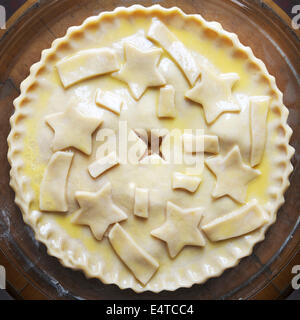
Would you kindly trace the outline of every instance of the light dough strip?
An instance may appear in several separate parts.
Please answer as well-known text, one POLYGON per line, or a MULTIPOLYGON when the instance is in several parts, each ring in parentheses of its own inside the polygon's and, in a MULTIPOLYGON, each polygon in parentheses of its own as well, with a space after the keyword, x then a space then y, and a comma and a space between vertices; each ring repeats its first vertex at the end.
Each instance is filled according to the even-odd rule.
POLYGON ((112 228, 109 234, 109 240, 112 246, 117 254, 120 258, 127 266, 138 280, 145 285, 152 277, 158 268, 159 264, 156 260, 136 243, 131 237, 119 224, 115 224, 112 228))
POLYGON ((202 230, 206 233, 207 237, 212 241, 218 241, 240 236, 248 233, 255 230, 263 225, 268 222, 269 218, 267 214, 261 207, 256 200, 252 200, 252 201, 240 208, 214 220, 207 224, 202 226, 202 230))
POLYGON ((116 53, 112 49, 106 48, 101 48, 99 49, 93 49, 83 50, 70 57, 65 58, 58 62, 56 65, 57 70, 64 88, 67 88, 83 80, 96 76, 116 71, 119 69, 119 65, 117 59, 116 53))
POLYGON ((60 152, 60 151, 53 154, 49 162, 44 175, 42 181, 40 189, 40 209, 44 211, 62 212, 66 212, 68 208, 66 196, 66 189, 67 179, 73 156, 73 152, 60 152))
POLYGON ((199 76, 201 72, 199 65, 196 62, 190 51, 186 48, 182 42, 177 39, 175 35, 171 32, 169 30, 162 22, 157 19, 153 18, 152 23, 149 30, 147 34, 148 38, 156 42, 161 46, 171 55, 183 72, 191 85, 193 85, 199 76))

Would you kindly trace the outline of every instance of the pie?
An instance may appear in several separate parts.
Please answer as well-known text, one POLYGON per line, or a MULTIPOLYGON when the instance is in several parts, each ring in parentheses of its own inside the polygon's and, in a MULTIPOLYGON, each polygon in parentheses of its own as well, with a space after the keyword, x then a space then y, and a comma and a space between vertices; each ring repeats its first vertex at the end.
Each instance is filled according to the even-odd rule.
POLYGON ((105 284, 117 284, 121 289, 130 288, 137 292, 171 290, 205 282, 208 278, 218 276, 226 269, 237 265, 241 258, 251 254, 254 244, 263 240, 267 228, 275 222, 278 209, 284 202, 284 193, 289 184, 288 177, 292 170, 291 160, 294 150, 288 143, 292 132, 287 123, 288 111, 283 104, 282 94, 262 61, 257 59, 250 48, 242 45, 235 34, 224 31, 219 23, 206 21, 199 15, 187 15, 177 8, 166 9, 158 5, 146 8, 138 4, 127 8, 122 7, 87 19, 80 27, 71 27, 63 38, 55 40, 50 48, 42 52, 41 60, 30 68, 30 76, 21 83, 21 94, 14 102, 15 112, 11 119, 8 159, 11 165, 11 185, 16 195, 15 201, 22 211, 25 222, 31 226, 37 239, 46 245, 49 254, 58 258, 64 266, 84 271, 87 277, 99 278, 105 284))

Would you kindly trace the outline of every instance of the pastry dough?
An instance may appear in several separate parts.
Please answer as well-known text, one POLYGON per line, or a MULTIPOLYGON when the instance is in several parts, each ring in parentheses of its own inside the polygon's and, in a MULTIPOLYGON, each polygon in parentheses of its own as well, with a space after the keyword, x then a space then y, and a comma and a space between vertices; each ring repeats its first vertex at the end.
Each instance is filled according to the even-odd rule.
POLYGON ((212 194, 216 198, 221 197, 225 195, 228 195, 237 201, 243 203, 246 197, 247 187, 248 183, 260 175, 260 171, 253 169, 244 163, 241 156, 239 148, 236 146, 224 157, 220 156, 212 157, 206 160, 206 165, 213 171, 217 178, 216 186, 212 194))
POLYGON ((240 236, 248 233, 260 227, 269 221, 269 217, 259 205, 256 200, 252 200, 252 201, 240 208, 223 216, 218 218, 203 226, 202 225, 202 229, 206 234, 210 240, 214 241, 218 241, 240 236))
POLYGON ((112 246, 118 255, 133 273, 137 279, 145 285, 151 278, 159 267, 159 263, 149 254, 138 245, 130 236, 119 224, 115 224, 111 230, 109 234, 109 240, 112 246))
POLYGON ((190 192, 195 192, 199 185, 201 181, 201 178, 197 176, 191 176, 178 172, 174 172, 173 177, 173 188, 176 189, 184 189, 190 192))
POLYGON ((175 258, 178 254, 184 247, 188 245, 197 246, 205 246, 205 240, 200 231, 199 227, 198 227, 202 216, 203 208, 183 209, 177 206, 171 202, 167 202, 167 214, 165 223, 161 226, 151 232, 151 235, 160 239, 166 242, 168 247, 169 252, 171 257, 175 258))
POLYGON ((50 160, 41 183, 40 196, 40 210, 47 211, 51 211, 64 212, 68 211, 68 208, 66 196, 66 191, 67 179, 73 156, 73 152, 57 152, 52 155, 50 160))
POLYGON ((135 193, 135 198, 134 213, 135 215, 140 217, 147 218, 148 216, 149 196, 149 191, 148 189, 140 188, 136 188, 135 193))
POLYGON ((148 87, 155 86, 160 86, 166 84, 165 80, 157 68, 159 59, 162 52, 163 51, 159 49, 141 50, 129 43, 127 41, 124 46, 126 62, 123 66, 119 72, 114 74, 115 77, 127 83, 130 89, 132 94, 135 99, 140 99, 140 98, 148 87))
POLYGON ((97 160, 91 164, 89 165, 88 170, 90 174, 93 178, 96 178, 102 174, 106 171, 113 167, 119 163, 118 159, 114 151, 108 155, 104 157, 97 160))
POLYGON ((250 48, 243 46, 236 35, 223 30, 220 24, 206 21, 199 15, 187 15, 177 8, 166 9, 156 5, 147 8, 135 5, 128 8, 120 8, 88 18, 81 26, 71 28, 63 38, 55 40, 52 46, 41 54, 41 61, 30 68, 30 76, 21 84, 21 93, 14 103, 16 111, 11 119, 11 132, 8 138, 8 158, 11 165, 11 183, 24 218, 34 231, 36 239, 45 244, 49 254, 58 258, 65 267, 83 270, 87 277, 99 278, 103 283, 114 283, 122 289, 130 288, 137 292, 172 290, 205 282, 208 278, 219 276, 227 268, 235 266, 242 258, 250 254, 255 244, 263 240, 266 230, 275 222, 277 210, 284 201, 283 195, 289 184, 288 177, 292 170, 290 160, 295 150, 288 144, 292 132, 287 123, 288 110, 283 104, 282 95, 262 61, 256 58, 250 48), (197 148, 197 130, 201 130, 202 145, 197 148))
POLYGON ((121 97, 109 91, 102 91, 100 88, 97 93, 96 99, 96 103, 100 106, 105 108, 119 115, 121 111, 121 107, 123 103, 123 101, 121 97))
POLYGON ((265 146, 266 135, 267 125, 267 117, 269 106, 270 99, 268 96, 262 97, 252 97, 250 101, 250 108, 251 116, 250 120, 251 136, 251 165, 254 166, 258 165, 261 162, 265 146))
POLYGON ((185 96, 190 99, 202 105, 204 109, 206 121, 209 123, 213 122, 221 113, 228 112, 239 111, 240 109, 239 105, 235 102, 232 93, 232 88, 235 83, 239 80, 239 76, 235 73, 231 73, 216 75, 212 71, 206 70, 202 75, 201 79, 191 90, 187 91, 185 96))
POLYGON ((72 222, 76 224, 87 225, 90 227, 93 234, 97 240, 102 240, 104 234, 106 230, 110 225, 127 219, 127 216, 125 212, 115 205, 112 199, 112 195, 111 184, 107 183, 97 192, 92 192, 80 191, 76 192, 75 196, 81 208, 73 214, 72 222))
POLYGON ((160 89, 159 101, 158 106, 158 110, 157 114, 159 118, 174 118, 176 117, 175 96, 175 91, 174 87, 170 85, 166 85, 166 86, 160 89))
POLYGON ((218 136, 208 135, 200 135, 184 134, 183 137, 184 151, 190 153, 195 153, 202 152, 213 153, 215 154, 219 152, 219 147, 218 136))
POLYGON ((201 73, 200 66, 199 66, 189 50, 184 46, 182 42, 177 39, 168 29, 162 22, 154 18, 151 25, 147 35, 149 39, 156 41, 160 45, 172 56, 184 73, 191 85, 193 85, 201 73))
POLYGON ((119 67, 116 55, 114 51, 108 48, 101 48, 99 49, 93 49, 85 50, 81 51, 70 57, 67 57, 57 63, 56 67, 58 71, 61 81, 65 88, 67 88, 79 82, 89 78, 108 73, 115 71, 119 69, 119 67))
POLYGON ((218 136, 208 135, 204 135, 204 150, 206 153, 210 153, 215 154, 219 153, 219 140, 218 136))
POLYGON ((55 133, 54 139, 52 145, 53 151, 61 150, 69 147, 73 147, 87 154, 91 154, 92 150, 92 139, 91 135, 102 122, 102 119, 94 117, 89 117, 84 115, 70 104, 65 111, 50 115, 45 118, 46 122, 52 127, 55 133))

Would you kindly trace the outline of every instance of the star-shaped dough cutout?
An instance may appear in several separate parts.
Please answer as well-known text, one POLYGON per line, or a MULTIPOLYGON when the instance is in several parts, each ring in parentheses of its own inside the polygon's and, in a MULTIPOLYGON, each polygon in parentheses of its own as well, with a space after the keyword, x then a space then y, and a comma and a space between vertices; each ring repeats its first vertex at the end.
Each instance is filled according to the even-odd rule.
POLYGON ((238 202, 244 203, 247 191, 247 187, 248 183, 260 175, 260 171, 253 169, 247 165, 243 162, 239 147, 235 146, 225 157, 219 156, 208 158, 205 162, 211 171, 215 174, 217 178, 217 182, 214 190, 212 194, 213 197, 218 198, 227 195, 238 202))
POLYGON ((160 73, 158 69, 158 63, 162 50, 160 49, 151 49, 144 51, 142 51, 131 44, 125 41, 124 46, 126 62, 122 67, 120 71, 113 74, 114 77, 118 79, 127 83, 134 98, 137 100, 141 97, 148 87, 161 86, 165 84, 166 82, 164 78, 160 73))
POLYGON ((184 247, 188 245, 197 246, 205 246, 205 240, 199 229, 199 224, 202 217, 203 208, 183 209, 177 206, 173 203, 169 201, 167 204, 167 214, 166 221, 159 228, 155 229, 150 234, 166 242, 168 247, 169 253, 172 258, 175 258, 178 254, 184 247))
POLYGON ((70 103, 64 112, 57 113, 46 117, 45 120, 54 131, 55 133, 53 142, 52 147, 53 151, 61 150, 69 147, 73 147, 79 150, 88 155, 90 155, 92 151, 92 133, 99 127, 102 122, 102 119, 95 117, 89 117, 84 115, 75 108, 73 108, 70 103))
POLYGON ((225 112, 230 112, 239 111, 240 109, 239 105, 233 100, 232 93, 232 88, 235 83, 239 80, 238 74, 234 73, 229 73, 217 75, 210 71, 208 70, 202 72, 202 77, 200 81, 196 83, 194 87, 186 92, 185 97, 197 103, 202 104, 204 110, 206 121, 211 124, 219 115, 225 112))
POLYGON ((97 240, 101 240, 108 227, 112 224, 128 219, 126 213, 113 203, 112 194, 111 184, 109 182, 101 188, 98 192, 86 192, 80 191, 75 193, 75 197, 80 205, 80 209, 73 214, 72 222, 76 224, 85 225, 89 226, 94 236, 97 240))

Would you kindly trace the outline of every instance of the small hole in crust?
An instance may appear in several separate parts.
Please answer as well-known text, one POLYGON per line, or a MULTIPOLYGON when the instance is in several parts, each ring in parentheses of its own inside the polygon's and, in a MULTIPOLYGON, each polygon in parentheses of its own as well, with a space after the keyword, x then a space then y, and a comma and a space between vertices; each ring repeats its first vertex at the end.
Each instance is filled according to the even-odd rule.
POLYGON ((275 201, 277 198, 277 193, 272 192, 269 194, 271 199, 275 201))
POLYGON ((37 75, 38 77, 44 75, 46 73, 47 69, 45 66, 41 66, 43 67, 40 67, 36 73, 36 77, 37 75))
POLYGON ((45 60, 46 62, 51 63, 55 62, 57 57, 55 52, 53 52, 49 54, 45 60))
POLYGON ((287 146, 285 145, 280 145, 276 148, 278 148, 279 152, 283 154, 284 155, 286 155, 288 153, 287 146))
POLYGON ((17 157, 21 155, 22 154, 22 150, 20 149, 15 149, 13 153, 14 156, 17 157))
POLYGON ((195 29, 195 25, 193 25, 193 21, 187 20, 189 21, 183 20, 185 21, 178 20, 178 17, 176 20, 176 27, 177 25, 179 29, 182 29, 193 34, 195 29))
POLYGON ((283 177, 277 177, 275 180, 276 184, 279 186, 281 186, 283 183, 283 177))
MULTIPOLYGON (((218 33, 215 31, 209 28, 205 28, 207 29, 204 29, 203 35, 207 38, 209 38, 211 40, 216 40, 218 37, 218 33)), ((232 44, 232 41, 231 42, 232 44)))
POLYGON ((21 107, 25 107, 27 104, 31 102, 31 101, 28 97, 24 97, 19 103, 20 108, 21 107))
MULTIPOLYGON (((233 45, 233 43, 231 39, 225 36, 220 36, 217 41, 217 46, 221 48, 231 48, 233 45)), ((238 51, 242 51, 240 50, 235 50, 238 51)), ((235 52, 234 53, 235 55, 235 52)))
POLYGON ((80 262, 80 258, 81 254, 80 256, 80 250, 76 249, 73 251, 73 258, 77 263, 80 262))
POLYGON ((248 59, 248 55, 247 54, 244 50, 239 49, 235 49, 237 50, 234 50, 232 54, 233 58, 239 59, 246 60, 248 59))
MULTIPOLYGON (((84 36, 84 32, 81 30, 76 30, 78 31, 74 31, 71 36, 70 38, 73 40, 77 41, 81 40, 84 36)), ((67 49, 66 47, 67 50, 70 49, 70 45, 67 49)))
POLYGON ((28 92, 36 90, 39 86, 37 82, 36 81, 34 82, 28 87, 27 92, 28 94, 28 92))
POLYGON ((191 17, 187 22, 186 20, 186 24, 187 30, 192 32, 195 33, 195 31, 199 30, 199 26, 202 27, 202 22, 196 18, 195 17, 191 17))
POLYGON ((249 71, 254 72, 260 71, 260 70, 259 66, 255 63, 251 61, 251 63, 250 61, 247 65, 247 69, 248 67, 249 71))
POLYGON ((278 135, 282 138, 285 137, 286 132, 284 127, 283 126, 279 126, 277 130, 278 135))
POLYGON ((61 245, 62 252, 63 251, 67 251, 69 248, 69 244, 67 240, 62 240, 61 245))
POLYGON ((86 25, 87 32, 88 31, 93 32, 98 30, 99 28, 99 23, 98 21, 94 21, 89 23, 86 25))
POLYGON ((14 140, 18 140, 21 136, 17 131, 15 134, 14 132, 13 138, 14 140))
POLYGON ((274 114, 278 117, 282 116, 281 115, 281 110, 279 106, 273 106, 272 109, 271 109, 274 114))
POLYGON ((71 50, 72 47, 71 46, 69 43, 64 41, 65 42, 61 42, 57 47, 57 50, 62 51, 67 51, 71 50))
MULTIPOLYGON (((277 92, 272 89, 271 89, 268 94, 271 98, 275 100, 278 99, 278 95, 277 92)), ((269 83, 270 85, 270 82, 269 83)))
POLYGON ((48 240, 52 239, 54 234, 55 234, 52 230, 48 230, 47 234, 46 235, 46 239, 48 240))
POLYGON ((279 162, 277 165, 278 167, 282 172, 285 171, 286 167, 286 163, 283 161, 279 162))
POLYGON ((270 84, 269 80, 264 74, 260 74, 258 79, 259 83, 260 83, 264 85, 268 85, 270 84))
POLYGON ((15 121, 16 124, 19 124, 27 117, 23 114, 19 114, 15 121))

